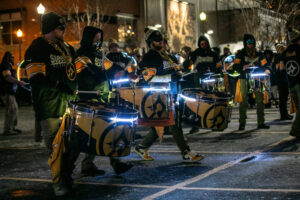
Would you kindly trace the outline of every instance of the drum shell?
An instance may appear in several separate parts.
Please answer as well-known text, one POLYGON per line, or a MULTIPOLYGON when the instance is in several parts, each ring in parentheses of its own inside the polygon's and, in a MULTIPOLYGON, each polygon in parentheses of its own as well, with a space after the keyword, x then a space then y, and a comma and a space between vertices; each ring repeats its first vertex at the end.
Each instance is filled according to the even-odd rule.
POLYGON ((131 87, 125 87, 115 88, 118 92, 119 96, 119 102, 121 106, 133 108, 134 107, 139 110, 139 114, 138 125, 147 126, 170 126, 175 124, 172 99, 172 95, 167 91, 154 91, 146 90, 151 87, 148 87, 137 86, 133 88, 131 87))
POLYGON ((214 93, 199 89, 185 89, 180 96, 180 106, 182 114, 182 120, 187 123, 191 124, 207 129, 219 130, 223 130, 227 128, 230 121, 232 108, 231 103, 232 97, 228 96, 223 93, 214 93), (183 98, 187 96, 189 98, 183 98))
POLYGON ((269 75, 259 76, 253 76, 252 77, 253 73, 249 73, 248 76, 248 80, 249 90, 250 94, 251 92, 259 90, 259 91, 270 90, 270 77, 269 75))
POLYGON ((78 143, 78 147, 82 153, 83 152, 95 155, 104 156, 115 157, 119 157, 128 156, 130 153, 132 143, 134 138, 133 136, 135 129, 134 123, 128 122, 117 122, 111 119, 116 117, 137 119, 138 115, 136 111, 132 110, 127 110, 130 112, 126 112, 126 110, 113 106, 103 105, 99 105, 95 107, 83 106, 79 106, 73 103, 69 103, 67 111, 74 122, 72 133, 75 137, 78 143), (95 111, 93 114, 93 110, 95 111))

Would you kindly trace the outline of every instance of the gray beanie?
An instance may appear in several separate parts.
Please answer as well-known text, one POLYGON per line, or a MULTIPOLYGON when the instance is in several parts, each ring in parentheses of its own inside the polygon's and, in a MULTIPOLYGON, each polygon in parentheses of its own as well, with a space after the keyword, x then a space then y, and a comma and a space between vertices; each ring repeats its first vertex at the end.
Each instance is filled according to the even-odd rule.
POLYGON ((59 26, 63 26, 65 29, 66 25, 65 21, 63 17, 53 12, 50 12, 42 16, 42 34, 46 34, 49 33, 55 29, 59 26))

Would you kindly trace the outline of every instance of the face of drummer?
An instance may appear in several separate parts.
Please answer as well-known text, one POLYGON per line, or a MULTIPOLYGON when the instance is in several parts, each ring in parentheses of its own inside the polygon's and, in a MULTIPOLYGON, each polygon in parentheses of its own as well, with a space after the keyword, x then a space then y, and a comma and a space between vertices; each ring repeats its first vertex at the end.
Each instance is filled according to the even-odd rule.
POLYGON ((208 48, 208 42, 206 40, 202 40, 201 42, 200 40, 200 46, 203 50, 204 49, 208 48))
POLYGON ((54 35, 55 39, 63 41, 64 40, 64 36, 66 27, 63 25, 61 25, 57 27, 54 31, 54 35))
POLYGON ((163 47, 163 40, 162 35, 158 32, 153 36, 152 41, 150 45, 150 48, 155 49, 153 50, 160 51, 163 47))

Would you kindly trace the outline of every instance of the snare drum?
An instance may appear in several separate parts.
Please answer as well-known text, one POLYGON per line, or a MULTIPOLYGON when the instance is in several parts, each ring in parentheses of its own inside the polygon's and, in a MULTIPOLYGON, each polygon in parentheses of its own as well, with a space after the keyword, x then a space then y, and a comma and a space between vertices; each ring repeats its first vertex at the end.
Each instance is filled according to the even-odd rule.
POLYGON ((170 126, 175 124, 173 113, 174 108, 173 108, 171 91, 170 87, 168 83, 156 83, 155 85, 147 86, 142 86, 122 87, 116 88, 118 93, 120 106, 139 109, 139 114, 138 125, 147 126, 170 126))
POLYGON ((270 90, 270 76, 267 74, 263 72, 252 72, 248 74, 249 92, 251 93, 255 91, 259 91, 270 90))
POLYGON ((181 112, 182 112, 182 118, 185 122, 205 128, 216 130, 223 130, 227 128, 230 121, 232 108, 231 103, 232 97, 223 93, 214 93, 200 89, 194 89, 188 88, 183 90, 183 92, 179 95, 181 112))
POLYGON ((221 74, 207 73, 207 77, 203 78, 200 80, 202 88, 202 89, 213 92, 225 92, 225 85, 224 80, 221 74))
POLYGON ((138 116, 138 114, 136 110, 115 106, 111 106, 96 102, 80 101, 78 102, 72 101, 68 103, 67 112, 70 116, 71 120, 70 129, 72 129, 72 134, 77 134, 80 141, 79 144, 80 151, 95 155, 115 157, 129 156, 131 147, 134 138, 135 126, 138 116))

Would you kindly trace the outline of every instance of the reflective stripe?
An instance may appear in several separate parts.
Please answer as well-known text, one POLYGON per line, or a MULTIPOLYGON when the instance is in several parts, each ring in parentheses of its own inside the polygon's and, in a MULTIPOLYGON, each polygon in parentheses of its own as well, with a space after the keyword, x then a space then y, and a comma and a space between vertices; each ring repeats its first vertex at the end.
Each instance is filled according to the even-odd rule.
POLYGON ((44 63, 31 63, 26 66, 26 72, 29 79, 38 74, 42 74, 42 75, 46 76, 46 67, 44 63))
POLYGON ((129 72, 127 73, 132 73, 133 72, 133 68, 130 66, 129 66, 125 69, 129 72))
POLYGON ((147 81, 153 76, 155 76, 157 71, 156 68, 149 68, 147 69, 142 72, 142 73, 145 80, 147 81))
POLYGON ((105 58, 104 62, 104 66, 105 70, 109 70, 112 66, 113 64, 112 60, 111 62, 108 58, 105 58))
POLYGON ((194 71, 194 65, 192 64, 187 68, 192 71, 193 69, 194 71))
POLYGON ((261 60, 261 66, 265 66, 263 65, 267 64, 267 61, 268 60, 265 59, 261 60))
POLYGON ((241 59, 237 58, 235 59, 234 60, 234 64, 240 64, 241 63, 241 59))
POLYGON ((87 63, 89 59, 87 57, 87 60, 85 56, 85 58, 81 57, 79 57, 75 59, 75 63, 76 71, 77 74, 81 72, 83 69, 87 67, 87 63))

